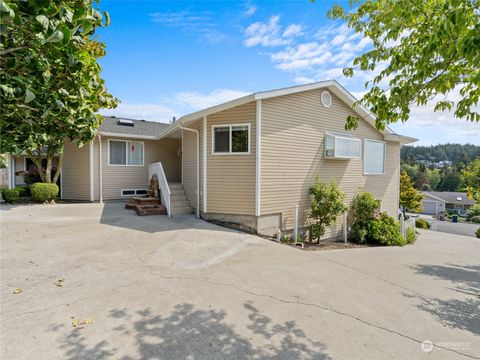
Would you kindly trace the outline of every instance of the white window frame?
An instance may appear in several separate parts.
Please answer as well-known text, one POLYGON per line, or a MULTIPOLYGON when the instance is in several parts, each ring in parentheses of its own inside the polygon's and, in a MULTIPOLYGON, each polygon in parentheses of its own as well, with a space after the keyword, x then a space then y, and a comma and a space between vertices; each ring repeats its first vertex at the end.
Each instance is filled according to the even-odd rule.
POLYGON ((121 189, 120 192, 121 197, 132 197, 142 195, 146 195, 144 194, 137 194, 138 191, 146 191, 148 195, 148 189, 121 189), (134 193, 135 194, 124 195, 123 192, 125 191, 133 191, 134 193))
POLYGON ((367 172, 365 169, 365 157, 366 153, 364 148, 363 151, 364 154, 363 159, 363 174, 366 175, 385 175, 386 171, 386 147, 387 149, 386 143, 385 141, 370 139, 364 139, 364 143, 363 145, 365 149, 365 143, 368 142, 372 142, 383 143, 384 147, 383 162, 383 172, 379 173, 373 172, 367 172))
POLYGON ((342 159, 340 160, 349 159, 361 159, 362 157, 362 143, 361 139, 354 137, 346 136, 348 135, 342 135, 337 133, 327 132, 329 131, 325 132, 324 147, 324 158, 327 159, 342 159), (337 138, 352 140, 360 144, 359 150, 359 155, 354 157, 346 156, 342 156, 336 155, 337 142, 337 138), (327 156, 327 152, 326 139, 327 136, 333 136, 334 138, 334 155, 332 156, 327 156))
POLYGON ((216 125, 212 125, 212 131, 211 129, 212 143, 211 154, 216 156, 221 155, 219 156, 226 155, 249 155, 251 147, 251 123, 243 123, 241 124, 230 124, 216 125), (247 140, 248 142, 248 152, 232 152, 232 127, 247 126, 248 132, 247 140), (229 152, 215 152, 215 128, 224 128, 229 127, 229 152))
MULTIPOLYGON (((108 166, 117 167, 144 167, 145 159, 145 145, 144 141, 132 140, 124 140, 118 139, 120 140, 114 139, 108 139, 108 166), (127 143, 125 147, 126 155, 126 164, 112 164, 110 163, 111 159, 110 154, 110 142, 123 142, 127 143), (140 165, 129 165, 128 162, 128 145, 127 147, 128 142, 135 142, 142 143, 142 164, 140 165)), ((125 189, 128 190, 130 189, 125 189)))

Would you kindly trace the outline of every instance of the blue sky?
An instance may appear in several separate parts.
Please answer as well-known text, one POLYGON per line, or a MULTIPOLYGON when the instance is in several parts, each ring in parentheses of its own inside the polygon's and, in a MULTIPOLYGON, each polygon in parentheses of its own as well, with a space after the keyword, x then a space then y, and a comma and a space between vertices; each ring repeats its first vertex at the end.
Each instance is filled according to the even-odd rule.
MULTIPOLYGON (((101 60, 104 78, 111 93, 122 101, 117 109, 102 111, 105 114, 167 122, 174 116, 179 116, 253 92, 335 78, 359 98, 364 90, 363 83, 373 75, 361 73, 348 80, 341 73, 342 68, 349 65, 354 57, 370 47, 370 42, 349 29, 344 24, 327 19, 326 14, 334 2, 318 0, 313 4, 307 0, 288 1, 100 1, 100 9, 109 11, 112 25, 97 32, 97 37, 107 45, 107 56, 101 60)), ((452 142, 480 144, 480 125, 457 119, 450 113, 434 113, 432 105, 413 110, 411 119, 405 124, 395 124, 391 126, 397 132, 419 138, 419 145, 452 142)))

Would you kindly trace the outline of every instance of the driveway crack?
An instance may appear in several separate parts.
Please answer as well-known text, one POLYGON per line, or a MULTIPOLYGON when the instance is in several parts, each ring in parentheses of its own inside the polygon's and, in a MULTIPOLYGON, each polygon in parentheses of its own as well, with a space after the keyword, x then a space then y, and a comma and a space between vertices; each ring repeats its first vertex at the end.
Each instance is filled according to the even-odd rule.
MULTIPOLYGON (((356 316, 324 305, 293 300, 283 299, 269 294, 259 293, 240 287, 234 284, 214 281, 210 280, 179 276, 173 276, 160 274, 160 278, 167 280, 179 280, 200 282, 218 286, 224 286, 229 287, 256 297, 261 297, 268 298, 286 304, 291 304, 305 306, 333 312, 338 315, 349 318, 364 324, 370 327, 396 335, 422 345, 423 341, 389 328, 379 325, 373 323, 356 316)), ((480 359, 480 358, 457 350, 437 345, 434 345, 440 349, 452 352, 459 355, 473 359, 480 359)))

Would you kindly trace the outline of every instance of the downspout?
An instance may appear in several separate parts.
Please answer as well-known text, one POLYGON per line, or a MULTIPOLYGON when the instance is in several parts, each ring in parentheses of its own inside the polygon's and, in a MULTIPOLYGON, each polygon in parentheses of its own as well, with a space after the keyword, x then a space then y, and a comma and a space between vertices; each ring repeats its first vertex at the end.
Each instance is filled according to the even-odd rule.
POLYGON ((94 200, 94 176, 93 157, 93 141, 89 143, 89 173, 90 193, 90 201, 93 202, 94 200))
POLYGON ((99 135, 98 137, 99 141, 99 202, 102 203, 103 201, 103 165, 102 160, 103 162, 102 153, 102 138, 100 134, 99 135))
POLYGON ((199 185, 199 181, 200 177, 199 174, 199 170, 200 164, 199 166, 200 161, 199 150, 199 131, 194 129, 184 127, 180 125, 179 124, 179 128, 182 130, 190 131, 195 133, 196 135, 196 139, 197 159, 197 167, 196 165, 197 171, 197 180, 196 193, 197 201, 196 214, 197 218, 200 218, 200 206, 199 185))
POLYGON ((14 180, 14 157, 10 155, 8 155, 8 187, 9 189, 13 189, 15 187, 14 180))

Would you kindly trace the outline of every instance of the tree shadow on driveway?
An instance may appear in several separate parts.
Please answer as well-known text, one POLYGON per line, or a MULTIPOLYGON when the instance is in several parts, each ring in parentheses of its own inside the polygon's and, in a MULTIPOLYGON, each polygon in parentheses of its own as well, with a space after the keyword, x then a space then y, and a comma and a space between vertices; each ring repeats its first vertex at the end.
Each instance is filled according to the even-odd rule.
MULTIPOLYGON (((438 279, 449 281, 453 285, 449 289, 463 294, 464 299, 453 298, 445 299, 446 298, 416 296, 421 302, 415 306, 419 309, 429 313, 443 325, 456 329, 464 330, 476 335, 480 335, 480 265, 455 265, 451 264, 443 265, 431 265, 419 264, 411 267, 419 274, 432 277, 438 279)), ((413 297, 405 293, 404 296, 413 297)))
MULTIPOLYGON (((126 309, 112 309, 108 315, 112 322, 118 324, 99 338, 95 336, 94 341, 79 329, 73 329, 66 335, 62 336, 61 348, 65 359, 102 359, 119 358, 123 360, 144 359, 230 359, 331 359, 325 352, 325 347, 321 342, 310 340, 294 321, 276 325, 269 317, 263 315, 250 303, 245 303, 244 308, 248 313, 249 324, 247 328, 257 336, 256 342, 244 332, 240 335, 236 329, 241 325, 228 324, 225 310, 200 309, 189 303, 178 304, 167 316, 155 314, 148 308, 136 311, 130 311, 126 309), (135 345, 127 352, 124 346, 120 349, 111 346, 108 338, 133 340, 135 345)), ((51 331, 63 332, 65 327, 63 324, 59 326, 54 324, 49 327, 51 331)))

